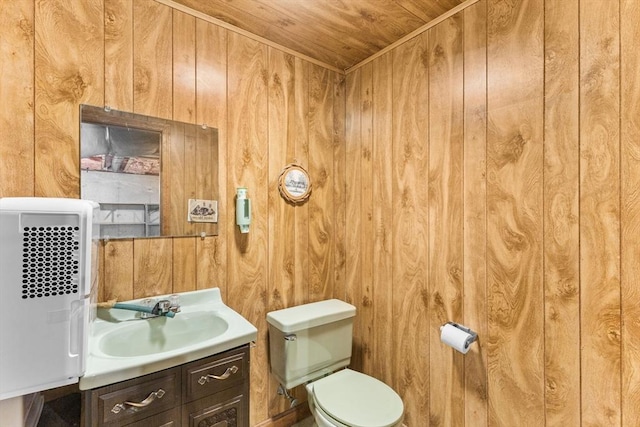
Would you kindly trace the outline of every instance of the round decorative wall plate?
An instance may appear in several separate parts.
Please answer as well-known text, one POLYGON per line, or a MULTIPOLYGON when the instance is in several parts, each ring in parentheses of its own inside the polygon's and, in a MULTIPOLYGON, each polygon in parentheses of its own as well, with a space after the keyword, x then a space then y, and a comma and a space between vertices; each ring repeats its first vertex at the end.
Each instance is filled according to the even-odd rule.
POLYGON ((311 191, 311 183, 309 175, 303 167, 295 163, 291 163, 284 168, 279 177, 278 184, 279 191, 282 197, 289 202, 295 204, 304 202, 309 198, 311 191))

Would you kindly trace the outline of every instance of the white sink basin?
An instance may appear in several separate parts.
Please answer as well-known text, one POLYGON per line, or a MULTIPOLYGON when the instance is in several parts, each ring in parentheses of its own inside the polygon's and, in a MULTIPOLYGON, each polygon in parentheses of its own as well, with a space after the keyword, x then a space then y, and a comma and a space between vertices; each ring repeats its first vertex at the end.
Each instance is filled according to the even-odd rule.
MULTIPOLYGON (((137 377, 206 357, 255 341, 257 337, 257 329, 243 317, 222 302, 219 288, 198 291, 179 293, 181 310, 173 318, 161 317, 141 319, 138 312, 113 308, 109 309, 98 309, 95 317, 90 326, 88 353, 85 358, 85 373, 80 379, 80 390, 91 389, 137 377)), ((140 304, 141 300, 125 301, 131 304, 140 304)), ((153 297, 157 300, 166 299, 168 295, 153 297)))
POLYGON ((174 318, 160 317, 143 320, 132 321, 121 327, 103 335, 98 344, 99 349, 104 355, 119 357, 130 357, 161 353, 186 347, 215 338, 224 333, 229 326, 225 320, 210 312, 196 312, 192 313, 180 313, 174 318))

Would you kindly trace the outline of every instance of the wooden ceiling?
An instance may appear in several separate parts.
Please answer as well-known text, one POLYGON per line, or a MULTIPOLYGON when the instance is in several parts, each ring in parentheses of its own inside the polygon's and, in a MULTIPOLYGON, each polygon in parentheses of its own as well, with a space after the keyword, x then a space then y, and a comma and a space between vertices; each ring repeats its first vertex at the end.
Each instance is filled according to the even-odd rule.
POLYGON ((172 0, 177 3, 262 37, 275 43, 342 70, 355 65, 462 3, 465 0, 172 0))

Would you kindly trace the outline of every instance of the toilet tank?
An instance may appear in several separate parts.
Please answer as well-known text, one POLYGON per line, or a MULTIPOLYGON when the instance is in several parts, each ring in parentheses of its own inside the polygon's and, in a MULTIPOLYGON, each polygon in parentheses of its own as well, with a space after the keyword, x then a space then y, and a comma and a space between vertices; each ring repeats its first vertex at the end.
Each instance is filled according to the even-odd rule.
POLYGON ((336 298, 292 307, 267 313, 267 320, 269 327, 270 358, 271 372, 287 390, 306 382, 318 378, 349 365, 352 351, 352 342, 353 320, 355 316, 355 307, 336 298))

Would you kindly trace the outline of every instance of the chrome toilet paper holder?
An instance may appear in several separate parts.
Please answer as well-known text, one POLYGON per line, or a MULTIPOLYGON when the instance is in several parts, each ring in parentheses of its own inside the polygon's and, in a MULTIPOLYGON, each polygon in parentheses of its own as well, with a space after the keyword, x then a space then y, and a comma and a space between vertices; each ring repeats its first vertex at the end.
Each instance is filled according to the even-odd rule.
POLYGON ((450 325, 469 334, 469 336, 465 341, 465 348, 468 348, 473 342, 477 341, 478 335, 476 332, 465 326, 454 322, 449 321, 442 325, 440 329, 442 330, 442 328, 446 325, 450 325))

